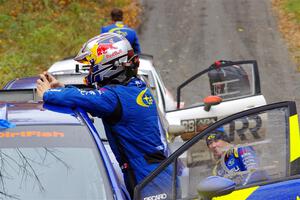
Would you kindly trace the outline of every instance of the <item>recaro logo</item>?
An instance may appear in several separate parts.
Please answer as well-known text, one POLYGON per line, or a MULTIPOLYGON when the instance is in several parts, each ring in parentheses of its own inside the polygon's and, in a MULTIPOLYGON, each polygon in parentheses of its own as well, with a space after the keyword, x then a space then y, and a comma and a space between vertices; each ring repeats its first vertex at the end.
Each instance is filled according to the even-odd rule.
POLYGON ((165 193, 161 193, 163 194, 158 194, 153 196, 145 197, 144 200, 162 200, 167 199, 167 194, 165 193))

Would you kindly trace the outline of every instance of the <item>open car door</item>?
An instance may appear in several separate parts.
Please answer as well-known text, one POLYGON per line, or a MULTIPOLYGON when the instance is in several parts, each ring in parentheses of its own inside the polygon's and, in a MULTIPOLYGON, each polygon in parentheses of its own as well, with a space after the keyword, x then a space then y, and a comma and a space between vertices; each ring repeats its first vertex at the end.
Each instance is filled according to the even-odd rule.
MULTIPOLYGON (((175 110, 166 112, 166 117, 169 123, 172 124, 183 125, 185 128, 185 133, 180 137, 185 141, 189 139, 194 135, 218 120, 235 113, 266 104, 266 101, 264 97, 261 93, 259 75, 257 62, 254 60, 250 60, 246 61, 217 61, 209 67, 201 71, 188 79, 177 88, 177 109, 175 110)), ((182 141, 178 144, 182 145, 182 141)))
POLYGON ((300 196, 300 141, 298 121, 295 102, 288 102, 281 102, 258 107, 234 114, 214 123, 185 143, 137 186, 135 190, 135 199, 143 199, 147 200, 154 199, 241 199, 295 199, 300 196), (224 149, 222 156, 216 157, 207 145, 209 135, 221 130, 226 134, 230 148, 224 149), (256 167, 243 169, 234 162, 238 159, 247 166, 251 165, 256 167), (241 127, 248 127, 242 131, 239 131, 241 127))

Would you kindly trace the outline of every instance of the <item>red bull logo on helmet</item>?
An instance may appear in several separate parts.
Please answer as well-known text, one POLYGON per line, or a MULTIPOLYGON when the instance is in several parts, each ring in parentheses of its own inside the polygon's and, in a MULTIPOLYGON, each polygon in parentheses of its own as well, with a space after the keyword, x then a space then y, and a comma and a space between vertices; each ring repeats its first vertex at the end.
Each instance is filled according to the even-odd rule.
POLYGON ((100 56, 105 55, 105 56, 106 59, 110 59, 115 57, 122 53, 123 53, 122 49, 117 50, 119 49, 118 48, 112 45, 114 44, 110 43, 107 43, 105 44, 99 44, 97 50, 97 55, 100 56), (110 51, 110 52, 108 51, 109 49, 110 51))
POLYGON ((102 62, 104 58, 109 59, 119 55, 119 54, 123 53, 122 49, 117 49, 119 48, 115 47, 113 43, 104 43, 100 44, 96 44, 90 49, 91 53, 88 57, 87 55, 86 58, 90 63, 98 64, 102 62))
POLYGON ((97 55, 99 56, 103 54, 106 54, 108 49, 113 49, 111 50, 116 49, 118 48, 116 47, 114 47, 112 43, 108 43, 106 44, 99 44, 97 50, 97 55))

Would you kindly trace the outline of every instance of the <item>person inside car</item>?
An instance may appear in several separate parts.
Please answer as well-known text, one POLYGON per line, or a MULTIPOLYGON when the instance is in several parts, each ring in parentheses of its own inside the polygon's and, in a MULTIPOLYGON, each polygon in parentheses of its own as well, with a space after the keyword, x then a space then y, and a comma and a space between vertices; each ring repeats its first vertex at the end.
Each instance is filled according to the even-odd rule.
POLYGON ((212 66, 213 66, 213 69, 208 72, 208 75, 210 84, 211 94, 214 95, 218 95, 222 97, 223 98, 228 98, 240 96, 244 95, 248 95, 250 92, 250 83, 249 78, 247 73, 243 67, 238 65, 231 65, 230 66, 231 61, 220 60, 215 62, 212 66), (228 64, 229 66, 224 67, 220 67, 225 64, 228 64))
POLYGON ((229 178, 236 182, 237 185, 244 185, 261 180, 267 179, 266 172, 257 171, 258 167, 258 160, 255 152, 252 146, 243 146, 235 145, 231 144, 229 138, 225 132, 223 127, 217 129, 206 137, 206 143, 210 152, 212 153, 216 163, 212 173, 213 175, 218 176, 229 178))
POLYGON ((107 26, 103 26, 100 31, 100 33, 112 32, 123 35, 130 43, 133 48, 135 53, 138 54, 142 53, 141 52, 141 50, 137 34, 135 30, 129 27, 123 23, 123 12, 121 9, 115 8, 111 10, 111 16, 112 24, 111 24, 107 26))
MULTIPOLYGON (((81 107, 93 116, 102 118, 105 128, 108 140, 114 154, 122 170, 126 186, 132 198, 133 197, 134 187, 139 183, 157 167, 166 157, 166 147, 161 138, 162 130, 155 100, 144 82, 137 77, 137 70, 139 66, 139 57, 134 52, 130 44, 124 36, 114 33, 105 33, 94 37, 87 41, 74 59, 79 62, 84 63, 91 63, 89 74, 84 78, 87 85, 95 85, 98 89, 86 91, 73 87, 65 87, 60 83, 50 74, 46 73, 40 74, 41 80, 37 80, 37 92, 39 96, 43 98, 44 102, 54 104, 72 107, 81 107)), ((173 178, 165 178, 172 175, 172 169, 168 167, 162 175, 163 181, 158 179, 152 183, 152 187, 148 187, 149 191, 144 190, 145 196, 155 196, 159 190, 163 191, 172 186, 170 182, 173 178)))

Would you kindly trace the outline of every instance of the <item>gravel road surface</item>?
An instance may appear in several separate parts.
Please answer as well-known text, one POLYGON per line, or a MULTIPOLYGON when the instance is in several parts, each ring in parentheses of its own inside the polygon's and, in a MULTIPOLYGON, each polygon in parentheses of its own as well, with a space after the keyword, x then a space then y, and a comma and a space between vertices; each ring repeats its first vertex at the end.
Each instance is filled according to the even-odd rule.
POLYGON ((258 61, 262 91, 265 96, 268 103, 287 100, 294 100, 297 102, 298 110, 300 110, 300 73, 296 73, 296 67, 289 56, 287 46, 278 31, 276 17, 272 10, 270 0, 140 0, 144 8, 143 23, 138 30, 141 46, 143 52, 154 55, 156 65, 166 85, 175 96, 176 87, 182 82, 195 73, 208 66, 214 61, 220 59, 229 60, 254 59, 258 61))

